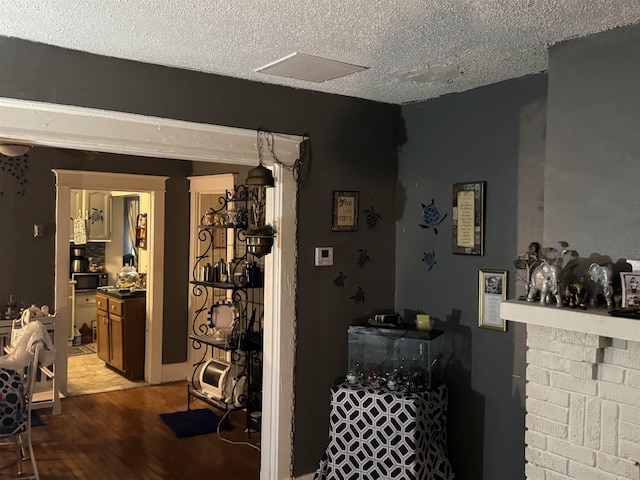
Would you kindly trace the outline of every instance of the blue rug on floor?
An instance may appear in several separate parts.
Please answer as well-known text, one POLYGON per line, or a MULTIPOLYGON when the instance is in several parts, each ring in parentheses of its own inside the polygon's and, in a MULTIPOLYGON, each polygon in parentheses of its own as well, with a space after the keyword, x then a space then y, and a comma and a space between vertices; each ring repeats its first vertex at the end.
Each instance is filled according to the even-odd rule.
POLYGON ((31 426, 34 427, 41 426, 45 425, 45 423, 35 411, 31 411, 31 426))
MULTIPOLYGON (((175 434, 177 438, 182 438, 211 433, 216 433, 220 419, 217 415, 207 408, 183 411, 159 415, 164 422, 175 434)), ((225 425, 221 425, 221 429, 224 429, 225 425)))

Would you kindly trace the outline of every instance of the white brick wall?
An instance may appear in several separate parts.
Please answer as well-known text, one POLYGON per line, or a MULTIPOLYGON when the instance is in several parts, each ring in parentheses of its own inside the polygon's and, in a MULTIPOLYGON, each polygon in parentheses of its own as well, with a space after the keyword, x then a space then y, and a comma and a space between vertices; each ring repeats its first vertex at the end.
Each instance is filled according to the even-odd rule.
POLYGON ((527 464, 525 470, 527 480, 640 480, 640 343, 527 324, 527 371, 525 436, 527 464))

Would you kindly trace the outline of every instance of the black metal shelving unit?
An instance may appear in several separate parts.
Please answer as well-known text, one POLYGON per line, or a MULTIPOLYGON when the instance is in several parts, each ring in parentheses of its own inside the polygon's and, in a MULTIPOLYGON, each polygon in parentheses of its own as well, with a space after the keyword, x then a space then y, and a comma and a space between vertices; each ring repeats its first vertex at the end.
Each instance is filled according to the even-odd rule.
MULTIPOLYGON (((203 215, 198 230, 198 241, 203 248, 196 257, 191 282, 191 293, 199 305, 191 324, 190 340, 194 351, 198 352, 188 387, 188 408, 195 398, 224 411, 239 409, 246 409, 247 431, 258 430, 253 413, 261 410, 262 396, 262 324, 264 301, 263 278, 263 261, 247 253, 245 237, 248 216, 249 190, 246 186, 238 186, 220 197, 218 209, 211 207, 209 216, 203 215), (224 398, 215 398, 203 390, 199 382, 200 371, 211 358, 234 367, 233 381, 245 376, 246 391, 240 392, 237 401, 226 402, 224 398), (217 336, 209 320, 213 307, 221 302, 235 306, 238 320, 231 331, 217 336), (226 278, 202 279, 202 267, 208 264, 213 267, 218 258, 224 259, 227 264, 226 278), (214 224, 205 225, 205 219, 210 220, 213 215, 216 219, 214 224)), ((232 381, 229 388, 235 388, 236 383, 232 381)))

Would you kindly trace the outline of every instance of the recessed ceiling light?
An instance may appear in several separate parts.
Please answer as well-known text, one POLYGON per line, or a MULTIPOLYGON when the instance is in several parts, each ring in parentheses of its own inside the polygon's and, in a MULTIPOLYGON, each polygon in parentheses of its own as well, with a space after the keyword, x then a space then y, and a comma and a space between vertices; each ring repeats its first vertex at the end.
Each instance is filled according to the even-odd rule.
POLYGON ((257 69, 254 71, 257 72, 314 82, 321 82, 333 79, 368 69, 369 68, 337 61, 321 57, 296 52, 257 69))

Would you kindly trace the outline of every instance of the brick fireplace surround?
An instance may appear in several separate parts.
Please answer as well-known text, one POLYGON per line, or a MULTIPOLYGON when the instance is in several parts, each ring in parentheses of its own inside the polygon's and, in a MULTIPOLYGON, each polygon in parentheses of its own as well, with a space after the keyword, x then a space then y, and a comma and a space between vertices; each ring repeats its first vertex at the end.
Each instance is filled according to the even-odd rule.
POLYGON ((640 480, 640 321, 610 316, 603 310, 580 311, 508 300, 501 305, 501 316, 506 319, 527 324, 527 349, 525 444, 526 480, 640 480))

